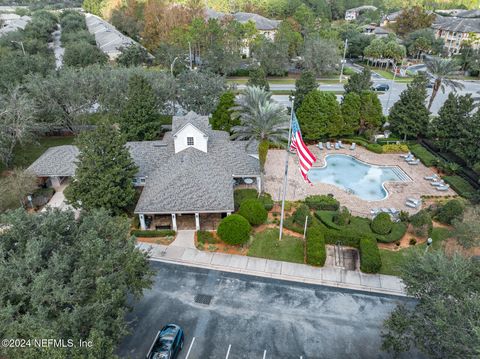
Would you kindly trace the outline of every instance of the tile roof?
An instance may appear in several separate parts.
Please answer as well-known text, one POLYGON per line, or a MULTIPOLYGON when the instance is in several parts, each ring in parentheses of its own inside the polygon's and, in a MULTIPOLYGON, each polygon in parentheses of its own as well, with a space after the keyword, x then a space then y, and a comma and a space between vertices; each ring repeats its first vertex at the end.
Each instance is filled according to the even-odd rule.
POLYGON ((62 177, 70 177, 75 174, 76 166, 75 162, 79 152, 76 146, 70 145, 63 145, 49 148, 32 164, 26 169, 39 177, 53 177, 57 176, 62 177))

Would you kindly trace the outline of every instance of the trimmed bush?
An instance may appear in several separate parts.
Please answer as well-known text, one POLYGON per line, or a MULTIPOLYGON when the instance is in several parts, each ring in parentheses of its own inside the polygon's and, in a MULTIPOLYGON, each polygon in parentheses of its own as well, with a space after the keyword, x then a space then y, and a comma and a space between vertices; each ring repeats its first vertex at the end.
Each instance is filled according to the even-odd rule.
POLYGON ((429 167, 435 166, 438 160, 438 158, 424 147, 422 145, 418 144, 408 145, 410 152, 416 157, 426 166, 429 167))
POLYGON ((176 232, 172 230, 133 230, 130 234, 136 237, 149 237, 147 238, 161 237, 174 236, 176 232))
POLYGON ((234 192, 234 205, 235 211, 238 211, 242 202, 247 199, 257 199, 258 197, 258 193, 256 189, 236 189, 234 192))
POLYGON ((447 224, 452 224, 453 220, 458 219, 456 220, 461 220, 463 217, 464 209, 464 205, 458 200, 454 199, 449 201, 442 206, 438 211, 435 217, 435 219, 442 223, 447 224))
POLYGON ((203 244, 217 243, 212 233, 208 231, 205 231, 201 230, 196 232, 197 234, 197 242, 203 244))
POLYGON ((258 199, 263 203, 265 209, 268 211, 272 210, 274 203, 274 202, 270 194, 266 193, 261 194, 258 199))
POLYGON ((385 153, 405 153, 409 152, 409 147, 405 144, 386 144, 382 145, 382 152, 385 153))
POLYGON ((232 214, 232 215, 225 217, 221 222, 217 230, 218 236, 226 243, 233 245, 237 245, 246 243, 249 239, 250 235, 251 227, 249 223, 245 218, 240 215, 236 214, 232 214))
POLYGON ((371 224, 371 228, 374 233, 378 234, 385 235, 391 232, 393 224, 391 220, 390 215, 386 213, 379 213, 373 220, 371 224))
POLYGON ((306 256, 307 254, 306 262, 311 265, 318 266, 323 266, 325 262, 326 258, 326 251, 325 240, 324 235, 320 226, 315 226, 307 230, 306 243, 306 256))
POLYGON ((337 212, 335 211, 319 211, 315 212, 316 217, 327 227, 331 229, 342 230, 341 226, 334 223, 334 218, 337 214, 337 212))
POLYGON ((246 218, 251 225, 258 225, 264 223, 267 219, 268 213, 265 209, 263 204, 260 200, 256 199, 247 199, 242 202, 239 209, 238 214, 246 218))
POLYGON ((376 240, 372 238, 365 237, 360 240, 360 268, 362 272, 369 273, 378 273, 380 270, 382 264, 380 254, 376 240))
POLYGON ((444 181, 450 185, 459 195, 465 198, 470 199, 472 196, 476 191, 474 187, 467 181, 463 178, 459 176, 454 175, 452 176, 447 176, 443 177, 444 181))
POLYGON ((366 149, 370 151, 378 154, 382 154, 383 152, 383 146, 378 144, 373 144, 367 143, 365 147, 366 147, 366 149))
POLYGON ((410 217, 410 222, 414 228, 417 235, 425 237, 430 233, 433 227, 432 220, 430 213, 426 210, 422 210, 417 213, 411 216, 410 217))
POLYGON ((351 219, 351 215, 348 209, 349 208, 343 207, 342 208, 339 212, 338 211, 335 215, 333 219, 334 223, 338 224, 340 226, 344 226, 349 224, 351 219))
POLYGON ((305 198, 305 202, 310 209, 318 210, 322 210, 337 211, 339 208, 339 203, 333 196, 325 195, 313 195, 305 198))
POLYGON ((363 236, 358 231, 347 229, 340 230, 329 229, 325 229, 324 234, 326 243, 334 245, 338 243, 343 246, 348 246, 358 248, 359 246, 360 237, 363 236))
POLYGON ((407 230, 407 224, 403 222, 399 222, 397 223, 393 223, 392 229, 390 233, 386 235, 377 235, 376 238, 378 242, 387 243, 389 243, 397 241, 401 239, 405 234, 407 230))
MULTIPOLYGON (((293 223, 300 226, 304 226, 306 216, 310 216, 310 209, 305 204, 301 204, 296 210, 293 215, 293 223)), ((307 224, 308 226, 312 223, 310 219, 307 224)))

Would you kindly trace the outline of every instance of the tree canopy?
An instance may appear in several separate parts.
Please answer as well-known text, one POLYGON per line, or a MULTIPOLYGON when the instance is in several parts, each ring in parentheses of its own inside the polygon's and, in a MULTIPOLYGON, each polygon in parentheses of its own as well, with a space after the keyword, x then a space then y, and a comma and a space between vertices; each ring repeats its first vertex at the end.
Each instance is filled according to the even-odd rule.
POLYGON ((365 91, 370 91, 373 84, 371 80, 371 72, 369 68, 365 67, 362 72, 351 75, 347 83, 344 87, 345 91, 345 94, 352 92, 358 93, 359 94, 365 91))
POLYGON ((151 283, 152 272, 149 268, 146 254, 136 248, 134 238, 128 236, 129 220, 119 217, 110 217, 104 210, 85 213, 76 221, 72 211, 51 210, 33 215, 20 209, 0 215, 0 225, 3 229, 0 233, 0 284, 2 288, 0 295, 0 337, 5 338, 59 338, 72 339, 76 345, 71 348, 48 347, 0 348, 0 355, 14 359, 21 358, 71 358, 106 359, 113 358, 118 342, 127 332, 127 324, 125 320, 129 297, 138 298, 151 283), (77 344, 80 340, 93 342, 93 348, 81 347, 77 344))

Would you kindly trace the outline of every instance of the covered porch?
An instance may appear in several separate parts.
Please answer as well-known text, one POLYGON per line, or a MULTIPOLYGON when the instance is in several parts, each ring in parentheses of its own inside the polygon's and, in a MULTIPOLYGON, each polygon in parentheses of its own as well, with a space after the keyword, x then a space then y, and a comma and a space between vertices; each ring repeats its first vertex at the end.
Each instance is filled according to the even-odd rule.
POLYGON ((181 230, 216 230, 221 220, 225 217, 231 214, 230 210, 225 212, 181 213, 161 214, 139 214, 140 226, 142 230, 159 230, 168 229, 176 231, 181 230))

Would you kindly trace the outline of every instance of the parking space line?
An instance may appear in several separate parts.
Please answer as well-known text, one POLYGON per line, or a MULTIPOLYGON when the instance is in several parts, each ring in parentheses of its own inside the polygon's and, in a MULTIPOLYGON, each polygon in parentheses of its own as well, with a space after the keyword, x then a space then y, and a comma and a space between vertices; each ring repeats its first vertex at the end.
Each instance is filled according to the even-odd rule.
POLYGON ((195 337, 194 336, 190 345, 187 353, 185 359, 188 359, 189 356, 192 348, 195 341, 195 337))
POLYGON ((228 348, 227 353, 225 359, 228 359, 230 353, 231 347, 231 343, 228 348))
POLYGON ((266 352, 268 351, 264 350, 263 357, 263 359, 267 358, 266 357, 266 352))

